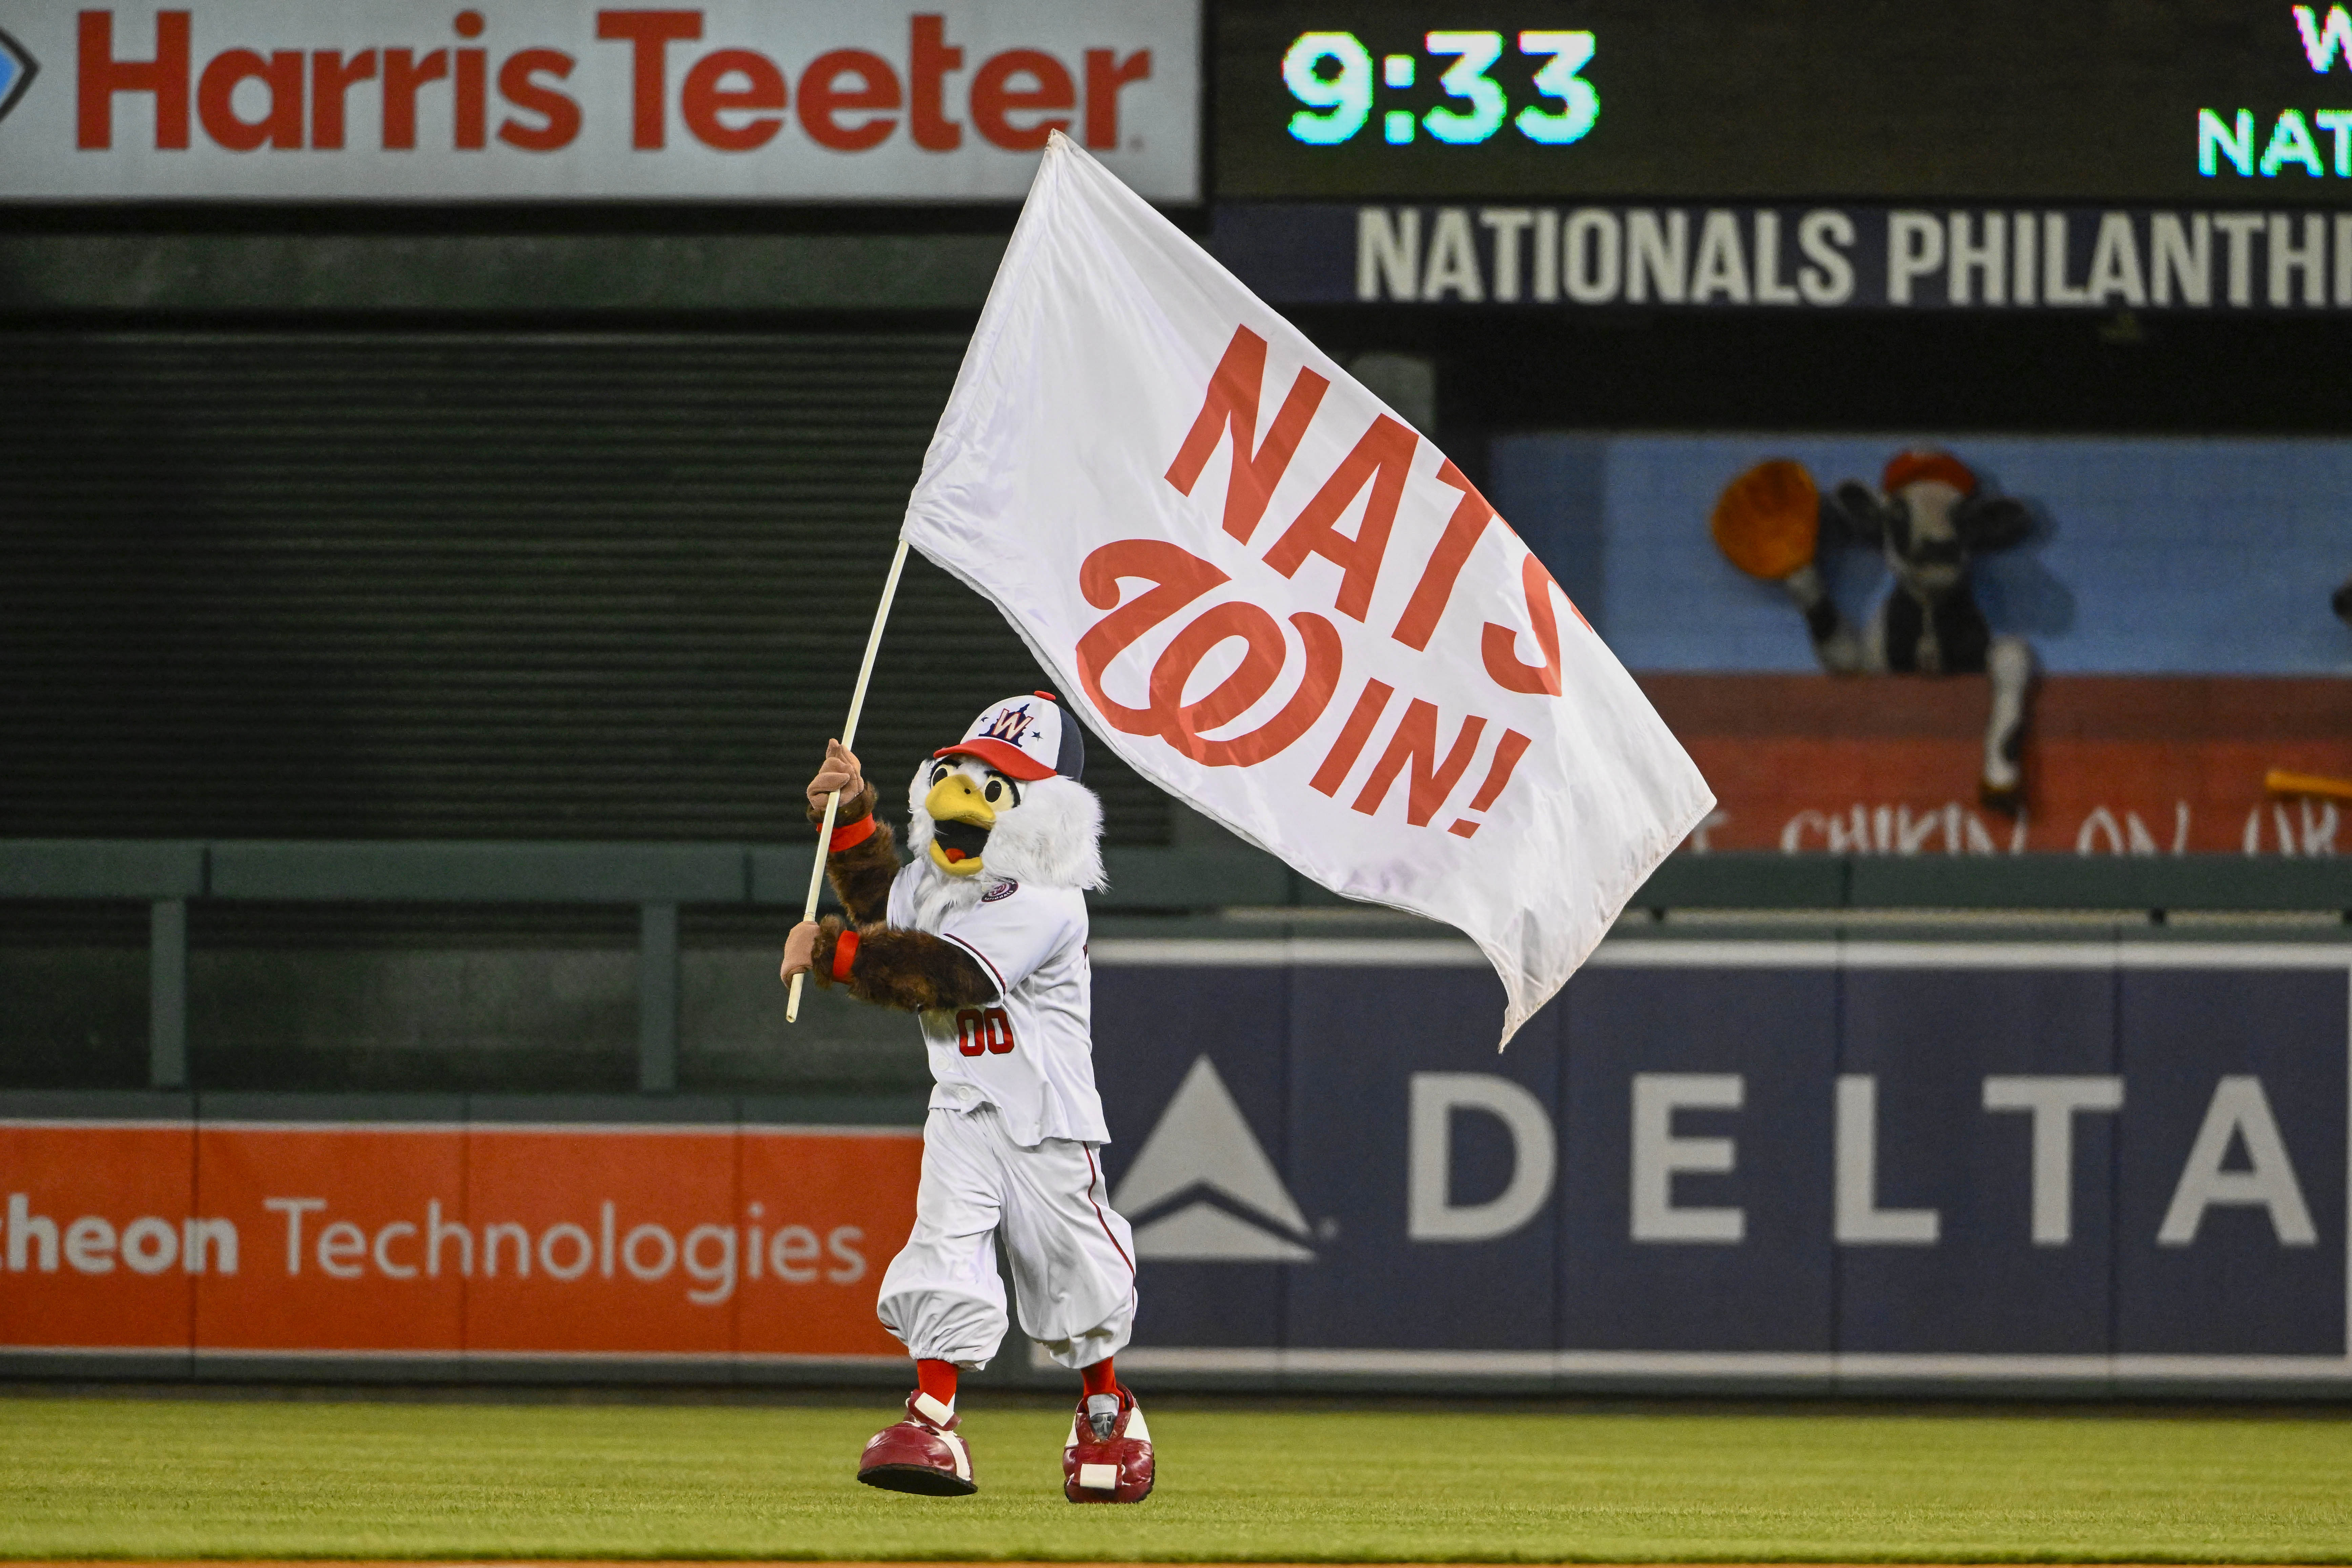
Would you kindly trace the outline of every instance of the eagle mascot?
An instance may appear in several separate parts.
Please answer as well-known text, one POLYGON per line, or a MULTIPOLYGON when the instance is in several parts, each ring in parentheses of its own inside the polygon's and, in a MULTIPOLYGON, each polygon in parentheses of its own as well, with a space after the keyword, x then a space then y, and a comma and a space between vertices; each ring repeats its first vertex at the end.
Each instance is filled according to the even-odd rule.
POLYGON ((842 799, 827 855, 827 877, 846 914, 795 926, 786 944, 782 977, 803 972, 863 1001, 917 1014, 933 1077, 914 1231, 881 1281, 879 1319, 916 1359, 918 1385, 901 1418, 867 1443, 857 1476, 868 1485, 928 1495, 965 1495, 978 1489, 955 1403, 958 1371, 985 1367, 1007 1331, 1006 1302, 994 1252, 1000 1236, 1016 1280, 1022 1329, 1056 1362, 1079 1372, 1085 1384, 1064 1450, 1065 1496, 1073 1502, 1139 1502, 1154 1485, 1150 1431, 1131 1393, 1115 1380, 1112 1356, 1129 1341, 1135 1300, 1130 1227, 1108 1204, 1098 1151, 1109 1140, 1092 1070, 1086 889, 1102 888, 1100 802, 1083 784, 1082 731, 1049 693, 998 702, 918 768, 908 790, 909 861, 902 865, 856 758, 835 741, 807 791, 813 820, 835 790, 842 799))

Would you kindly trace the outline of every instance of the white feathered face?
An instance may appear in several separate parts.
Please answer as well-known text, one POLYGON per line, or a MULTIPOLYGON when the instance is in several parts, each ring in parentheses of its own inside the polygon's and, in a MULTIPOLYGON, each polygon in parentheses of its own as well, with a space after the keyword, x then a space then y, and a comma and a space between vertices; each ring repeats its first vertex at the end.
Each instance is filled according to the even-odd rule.
POLYGON ((1098 799, 1081 784, 1057 776, 1034 781, 1016 781, 969 755, 928 760, 917 770, 909 787, 909 844, 934 871, 946 878, 992 885, 1012 879, 1041 885, 1098 888, 1104 885, 1099 849, 1101 814, 1098 799))

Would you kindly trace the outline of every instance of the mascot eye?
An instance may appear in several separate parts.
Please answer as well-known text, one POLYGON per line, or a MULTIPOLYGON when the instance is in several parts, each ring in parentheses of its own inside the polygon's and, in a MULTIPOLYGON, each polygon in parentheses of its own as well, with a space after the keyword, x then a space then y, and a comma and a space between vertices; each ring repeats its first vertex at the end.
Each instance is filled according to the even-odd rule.
POLYGON ((986 785, 983 792, 984 799, 992 805, 1002 800, 1005 793, 1005 787, 1002 780, 991 779, 986 785))
POLYGON ((950 770, 944 763, 934 768, 929 782, 934 785, 940 784, 947 778, 950 770))

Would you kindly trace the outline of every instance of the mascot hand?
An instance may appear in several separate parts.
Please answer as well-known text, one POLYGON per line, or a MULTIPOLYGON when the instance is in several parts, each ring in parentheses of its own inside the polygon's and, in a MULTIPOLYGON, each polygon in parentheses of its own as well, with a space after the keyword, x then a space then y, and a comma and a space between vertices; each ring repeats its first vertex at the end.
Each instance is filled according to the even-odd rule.
POLYGON ((865 787, 859 761, 837 739, 828 742, 826 759, 808 786, 807 795, 813 812, 821 816, 830 794, 838 789, 845 805, 861 795, 865 787))
POLYGON ((796 925, 787 936, 779 978, 788 985, 795 973, 806 972, 813 969, 815 945, 821 930, 817 922, 804 921, 796 925))

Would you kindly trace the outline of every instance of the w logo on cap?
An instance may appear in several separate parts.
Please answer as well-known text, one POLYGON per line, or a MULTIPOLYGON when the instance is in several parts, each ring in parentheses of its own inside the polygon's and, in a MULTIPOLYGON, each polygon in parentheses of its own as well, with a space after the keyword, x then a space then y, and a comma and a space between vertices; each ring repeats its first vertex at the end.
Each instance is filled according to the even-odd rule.
POLYGON ((1024 702, 1017 708, 1008 708, 996 714, 993 719, 980 733, 983 737, 1018 746, 1036 721, 1024 702))
POLYGON ((38 63, 24 47, 5 32, 0 32, 0 119, 4 119, 16 106, 38 72, 38 63))

